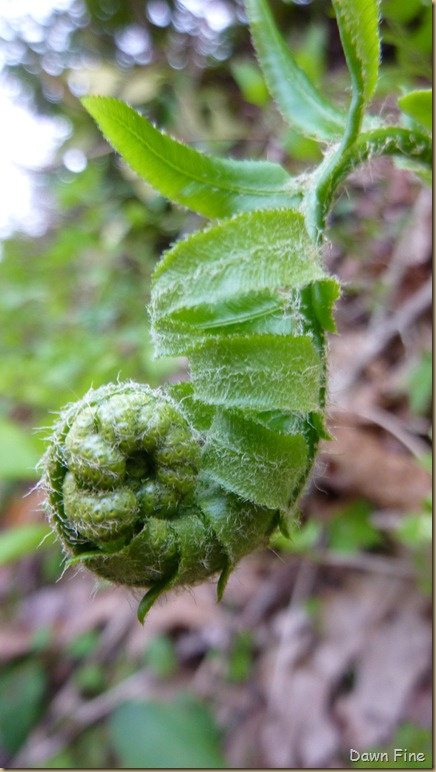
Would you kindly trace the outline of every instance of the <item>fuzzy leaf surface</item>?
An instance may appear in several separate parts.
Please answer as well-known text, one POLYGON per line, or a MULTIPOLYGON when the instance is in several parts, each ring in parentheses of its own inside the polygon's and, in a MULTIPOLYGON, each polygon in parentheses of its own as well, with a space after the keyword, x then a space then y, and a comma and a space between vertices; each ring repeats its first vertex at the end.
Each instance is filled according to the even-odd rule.
POLYGON ((302 435, 281 435, 253 421, 248 420, 241 414, 223 410, 218 413, 209 433, 203 456, 204 469, 209 473, 210 477, 245 499, 267 507, 287 510, 292 499, 292 494, 307 466, 308 460, 308 448, 302 435))
POLYGON ((322 362, 310 338, 306 336, 253 335, 249 337, 241 336, 232 336, 207 342, 192 352, 190 356, 192 382, 197 397, 205 403, 259 410, 266 409, 307 412, 319 408, 319 392, 322 374, 322 362))
MULTIPOLYGON (((153 286, 151 311, 154 322, 178 314, 178 321, 189 321, 187 310, 200 306, 213 305, 216 310, 210 312, 209 322, 213 318, 227 324, 229 314, 235 313, 235 305, 231 311, 230 299, 237 303, 238 298, 254 293, 262 294, 263 300, 267 305, 267 294, 269 290, 280 286, 298 288, 325 276, 321 265, 319 251, 308 235, 303 215, 293 210, 246 213, 193 235, 167 252, 155 271, 153 286)), ((240 311, 244 308, 239 300, 240 311)))
POLYGON ((85 107, 95 120, 106 138, 134 171, 167 198, 207 217, 220 218, 257 209, 271 209, 289 206, 300 195, 292 179, 280 165, 264 161, 240 161, 217 158, 205 155, 159 131, 144 117, 128 105, 114 98, 91 96, 82 100, 85 107))

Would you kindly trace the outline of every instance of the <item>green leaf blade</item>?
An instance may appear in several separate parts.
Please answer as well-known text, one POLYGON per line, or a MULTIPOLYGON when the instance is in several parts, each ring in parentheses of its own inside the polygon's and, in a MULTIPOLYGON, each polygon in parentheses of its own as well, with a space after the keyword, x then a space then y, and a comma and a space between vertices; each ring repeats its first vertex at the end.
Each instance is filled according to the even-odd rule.
POLYGON ((292 179, 280 165, 262 161, 240 161, 216 158, 203 154, 163 133, 128 105, 114 98, 91 96, 82 100, 86 109, 96 121, 106 138, 134 171, 163 195, 175 202, 209 218, 219 218, 257 209, 272 209, 289 206, 301 196, 292 179))
POLYGON ((345 129, 346 115, 325 99, 298 65, 277 29, 274 19, 265 0, 245 0, 245 6, 256 51, 268 88, 286 120, 306 135, 316 139, 325 141, 340 137, 345 129))
POLYGON ((226 766, 219 744, 219 735, 212 718, 204 705, 193 697, 186 695, 173 702, 165 703, 151 700, 140 702, 126 702, 116 707, 109 720, 109 740, 121 763, 122 768, 141 768, 145 769, 158 768, 222 768, 226 766))
POLYGON ((350 73, 355 97, 367 104, 373 96, 377 83, 380 54, 379 16, 377 0, 333 0, 333 3, 345 56, 350 73))
POLYGON ((267 507, 287 511, 294 498, 294 492, 307 470, 309 460, 306 442, 301 434, 291 435, 280 435, 253 421, 247 419, 241 414, 223 410, 218 412, 215 420, 208 435, 203 457, 204 468, 212 479, 245 499, 267 507))
POLYGON ((6 480, 16 480, 37 479, 36 465, 40 456, 41 444, 32 434, 29 430, 21 426, 15 422, 5 417, 0 417, 0 478, 6 480))
POLYGON ((165 255, 155 271, 153 285, 151 311, 154 321, 168 316, 183 308, 193 308, 201 304, 214 304, 251 293, 259 293, 276 286, 300 287, 325 275, 321 266, 319 251, 308 235, 303 215, 292 210, 247 213, 198 233, 179 243, 165 255))
POLYGON ((4 755, 14 756, 24 744, 31 730, 40 720, 44 710, 45 696, 48 687, 46 671, 40 658, 34 658, 3 666, 0 676, 0 741, 4 755))
POLYGON ((20 559, 26 555, 34 553, 42 543, 52 532, 51 526, 41 523, 33 523, 19 526, 6 530, 0 534, 0 565, 5 565, 20 559))
POLYGON ((191 353, 190 358, 192 381, 196 397, 206 403, 254 410, 273 409, 306 412, 319 408, 319 393, 323 371, 322 362, 309 336, 251 335, 253 336, 232 336, 208 341, 191 353))
POLYGON ((426 129, 431 132, 432 128, 432 89, 421 89, 410 92, 404 95, 398 99, 398 104, 403 113, 409 116, 415 121, 419 123, 426 129))

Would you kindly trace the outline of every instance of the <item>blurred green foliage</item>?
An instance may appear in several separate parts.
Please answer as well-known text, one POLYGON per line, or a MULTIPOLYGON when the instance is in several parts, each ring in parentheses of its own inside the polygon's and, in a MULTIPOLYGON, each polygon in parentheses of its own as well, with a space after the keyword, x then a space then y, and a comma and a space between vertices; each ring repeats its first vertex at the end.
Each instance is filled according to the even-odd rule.
POLYGON ((227 672, 227 680, 235 682, 242 682, 248 680, 252 672, 254 661, 254 644, 253 635, 250 630, 241 630, 235 635, 228 659, 227 672))
POLYGON ((425 349, 422 353, 413 369, 408 374, 405 384, 409 397, 410 408, 413 413, 417 415, 427 415, 431 407, 433 391, 433 357, 431 351, 425 349))
MULTIPOLYGON (((405 81, 412 82, 414 78, 424 76, 431 79, 431 71, 429 55, 432 50, 432 5, 431 0, 410 0, 406 3, 395 0, 383 0, 382 5, 383 23, 383 38, 386 54, 391 53, 395 67, 395 72, 402 74, 403 86, 405 81)), ((389 68, 387 70, 389 82, 394 72, 389 68)), ((398 85, 398 74, 396 79, 398 85)))
POLYGON ((433 544, 433 522, 432 499, 430 494, 422 503, 421 511, 406 514, 401 520, 395 530, 395 537, 410 553, 416 576, 416 583, 422 593, 430 598, 433 592, 433 578, 432 574, 433 560, 432 548, 433 544))
POLYGON ((144 653, 144 660, 146 665, 155 676, 162 679, 169 678, 177 672, 177 657, 174 644, 170 637, 166 635, 157 635, 149 643, 144 653))
POLYGON ((208 709, 196 697, 181 694, 174 702, 163 703, 155 701, 131 702, 122 705, 115 709, 109 721, 110 739, 113 749, 123 768, 226 768, 226 763, 219 746, 219 735, 208 709))
POLYGON ((51 233, 40 239, 15 238, 5 242, 1 269, 3 294, 0 309, 1 340, 0 391, 5 406, 22 405, 36 418, 83 394, 91 384, 96 387, 109 380, 132 377, 147 379, 156 384, 169 367, 151 365, 151 348, 147 336, 146 305, 151 274, 159 250, 173 239, 181 227, 182 216, 157 197, 152 198, 149 206, 139 207, 128 185, 114 185, 108 191, 107 180, 111 159, 106 157, 77 175, 66 173, 53 183, 66 210, 51 233))
POLYGON ((85 767, 91 769, 104 767, 108 767, 112 762, 106 749, 108 744, 107 729, 106 724, 101 724, 87 729, 69 746, 64 747, 42 764, 37 766, 36 768, 60 769, 67 768, 79 769, 85 767))
POLYGON ((352 553, 360 550, 371 549, 378 546, 382 543, 382 535, 374 526, 371 521, 372 507, 367 501, 357 500, 348 504, 335 514, 329 522, 327 541, 329 548, 333 551, 343 553, 352 553))
POLYGON ((50 525, 46 524, 35 523, 18 526, 9 529, 3 533, 0 533, 0 566, 17 560, 26 555, 35 551, 47 537, 50 537, 49 542, 52 542, 50 525))
POLYGON ((15 754, 20 748, 33 726, 39 721, 47 684, 46 676, 40 661, 36 659, 29 659, 0 670, 0 748, 4 749, 11 755, 15 754))
POLYGON ((356 499, 346 504, 331 515, 324 525, 321 521, 312 518, 301 524, 295 522, 291 528, 290 539, 286 538, 280 534, 274 537, 274 547, 295 553, 315 556, 317 549, 325 548, 334 553, 345 553, 354 554, 362 550, 370 550, 381 545, 383 541, 382 533, 371 521, 373 509, 370 503, 365 500, 356 499))
POLYGON ((30 431, 8 417, 0 415, 0 479, 7 480, 37 479, 38 476, 35 467, 41 455, 43 448, 37 437, 30 431))

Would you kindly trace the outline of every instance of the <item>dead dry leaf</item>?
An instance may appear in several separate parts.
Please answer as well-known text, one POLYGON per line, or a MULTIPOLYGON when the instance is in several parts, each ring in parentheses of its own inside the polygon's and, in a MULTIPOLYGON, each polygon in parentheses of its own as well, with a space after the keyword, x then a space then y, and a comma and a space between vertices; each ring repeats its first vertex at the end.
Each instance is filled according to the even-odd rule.
POLYGON ((344 728, 343 738, 346 748, 367 749, 379 745, 387 740, 394 732, 395 726, 404 718, 407 700, 416 685, 431 666, 431 628, 416 603, 416 596, 411 592, 383 623, 372 629, 355 663, 355 682, 352 692, 338 701, 336 711, 344 728))
POLYGON ((345 492, 368 499, 380 508, 395 509, 402 511, 420 511, 423 500, 431 491, 431 476, 426 470, 418 466, 411 456, 387 449, 381 440, 370 433, 356 426, 338 426, 333 429, 334 442, 323 446, 322 458, 327 470, 325 475, 329 486, 338 492, 345 492))

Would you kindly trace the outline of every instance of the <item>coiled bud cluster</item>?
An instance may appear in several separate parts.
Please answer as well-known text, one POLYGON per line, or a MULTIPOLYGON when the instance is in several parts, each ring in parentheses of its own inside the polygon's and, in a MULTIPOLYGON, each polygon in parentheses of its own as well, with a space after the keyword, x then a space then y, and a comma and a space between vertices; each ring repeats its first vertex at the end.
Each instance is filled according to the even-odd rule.
POLYGON ((169 519, 175 516, 182 503, 192 495, 196 481, 200 450, 185 421, 167 397, 144 386, 129 385, 105 387, 89 394, 73 407, 63 423, 69 424, 62 444, 53 446, 52 453, 67 471, 62 483, 64 512, 73 544, 96 545, 105 552, 113 552, 124 546, 138 529, 138 525, 151 515, 157 518, 169 519))
POLYGON ((140 608, 141 618, 162 591, 176 584, 192 584, 218 572, 226 579, 230 567, 247 551, 253 548, 253 540, 260 543, 274 518, 272 512, 240 501, 200 476, 201 437, 194 431, 169 395, 140 384, 128 383, 105 386, 89 393, 62 413, 44 460, 45 473, 43 479, 51 522, 63 544, 71 563, 83 562, 97 574, 118 583, 151 588, 140 608), (236 537, 234 528, 235 518, 245 531, 236 537), (257 516, 256 526, 250 523, 253 513, 257 516))

